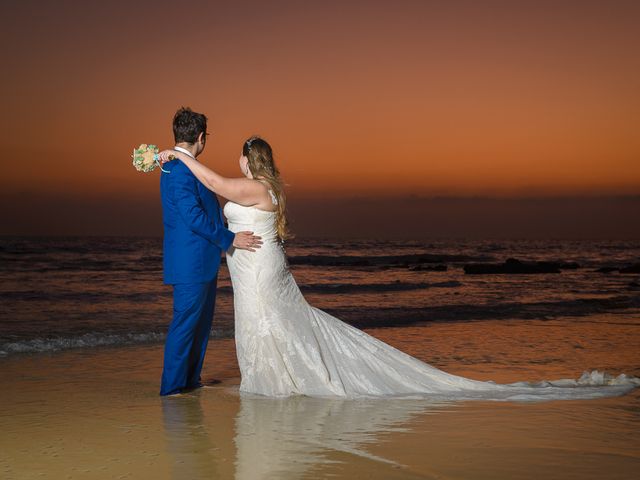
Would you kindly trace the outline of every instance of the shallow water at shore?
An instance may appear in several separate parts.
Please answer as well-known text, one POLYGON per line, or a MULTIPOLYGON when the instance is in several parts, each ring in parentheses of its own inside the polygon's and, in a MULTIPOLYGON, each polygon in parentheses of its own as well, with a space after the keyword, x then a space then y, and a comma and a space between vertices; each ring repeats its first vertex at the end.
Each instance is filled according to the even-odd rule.
MULTIPOLYGON (((239 395, 234 345, 230 338, 211 341, 203 377, 208 387, 185 395, 161 399, 157 394, 162 361, 162 346, 151 345, 70 350, 53 354, 16 355, 0 359, 0 476, 7 479, 64 478, 252 479, 345 478, 401 479, 424 478, 479 479, 549 478, 614 479, 634 478, 640 466, 640 388, 625 396, 595 400, 528 403, 475 402, 439 403, 427 400, 347 400, 298 397, 278 399, 239 395)), ((478 379, 506 382, 576 377, 584 370, 597 368, 612 373, 640 374, 640 316, 607 315, 555 321, 485 321, 367 330, 371 334, 446 371, 478 379)))
MULTIPOLYGON (((390 327, 438 322, 459 322, 500 319, 559 319, 617 312, 623 315, 640 312, 640 278, 638 274, 604 273, 596 271, 601 267, 629 265, 640 262, 640 242, 506 241, 479 241, 447 240, 429 242, 339 241, 306 239, 294 241, 286 247, 293 274, 309 303, 361 328, 390 327), (465 275, 463 268, 467 262, 502 262, 511 257, 529 260, 578 262, 579 267, 555 273, 520 275, 465 275), (440 266, 446 270, 428 270, 440 266)), ((162 251, 160 238, 26 238, 0 237, 0 356, 95 346, 161 342, 171 319, 171 288, 162 284, 162 251)), ((227 269, 223 266, 220 271, 217 303, 212 335, 217 338, 233 336, 233 298, 227 269)))

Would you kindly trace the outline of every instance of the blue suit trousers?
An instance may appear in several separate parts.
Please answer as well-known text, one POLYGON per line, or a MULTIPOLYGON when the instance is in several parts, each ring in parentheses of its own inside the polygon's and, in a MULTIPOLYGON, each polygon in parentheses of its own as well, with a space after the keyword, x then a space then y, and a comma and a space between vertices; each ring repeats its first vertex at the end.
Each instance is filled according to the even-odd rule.
POLYGON ((200 283, 185 283, 173 285, 173 318, 167 334, 164 353, 164 364, 160 395, 167 395, 178 393, 182 390, 199 386, 201 381, 200 375, 208 343, 215 306, 217 277, 211 281, 200 283))

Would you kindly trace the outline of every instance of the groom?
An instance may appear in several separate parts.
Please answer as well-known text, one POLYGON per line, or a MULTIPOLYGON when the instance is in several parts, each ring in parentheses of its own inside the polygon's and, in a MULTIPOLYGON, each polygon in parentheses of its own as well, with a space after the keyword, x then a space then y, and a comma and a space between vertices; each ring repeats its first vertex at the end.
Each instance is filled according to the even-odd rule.
MULTIPOLYGON (((215 305, 217 276, 222 252, 232 247, 249 250, 258 248, 260 239, 249 232, 234 233, 225 228, 220 207, 216 195, 204 187, 180 160, 174 160, 162 166, 168 173, 161 173, 160 187, 163 211, 164 236, 163 251, 164 283, 173 285, 173 318, 167 334, 164 355, 164 364, 160 396, 170 395, 202 386, 200 374, 207 347, 215 305)), ((173 131, 177 150, 195 159, 205 148, 207 132, 207 116, 183 107, 176 112, 173 121, 173 131)))

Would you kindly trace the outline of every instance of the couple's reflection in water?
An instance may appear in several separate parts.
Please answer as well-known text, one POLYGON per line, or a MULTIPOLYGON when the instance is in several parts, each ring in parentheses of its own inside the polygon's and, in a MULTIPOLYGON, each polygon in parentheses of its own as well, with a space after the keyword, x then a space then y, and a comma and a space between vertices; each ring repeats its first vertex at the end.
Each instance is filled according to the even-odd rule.
POLYGON ((428 412, 442 409, 445 405, 432 403, 425 400, 393 399, 367 399, 351 400, 303 397, 272 398, 241 394, 222 388, 204 390, 187 396, 163 398, 163 413, 168 448, 172 463, 172 478, 232 478, 243 480, 266 478, 292 479, 310 475, 338 462, 348 462, 355 457, 384 467, 402 467, 394 459, 371 453, 367 447, 383 442, 387 433, 411 431, 411 418, 428 412))

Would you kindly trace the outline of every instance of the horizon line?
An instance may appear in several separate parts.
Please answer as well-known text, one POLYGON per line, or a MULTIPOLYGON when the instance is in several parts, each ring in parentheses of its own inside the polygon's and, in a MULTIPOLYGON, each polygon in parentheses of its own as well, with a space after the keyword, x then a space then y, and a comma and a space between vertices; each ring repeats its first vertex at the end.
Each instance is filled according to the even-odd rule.
MULTIPOLYGON (((535 200, 546 199, 550 200, 573 199, 640 199, 640 191, 636 193, 572 193, 526 194, 522 195, 514 194, 443 194, 374 192, 368 193, 356 192, 352 193, 340 192, 314 192, 305 193, 288 192, 287 196, 303 200, 316 200, 329 201, 345 199, 354 200, 404 200, 408 199, 417 200, 535 200)), ((0 192, 0 198, 21 196, 66 199, 73 199, 84 198, 88 200, 93 200, 106 197, 113 198, 133 198, 150 197, 151 192, 129 192, 125 194, 121 192, 94 192, 90 193, 74 192, 6 192, 0 192)))

